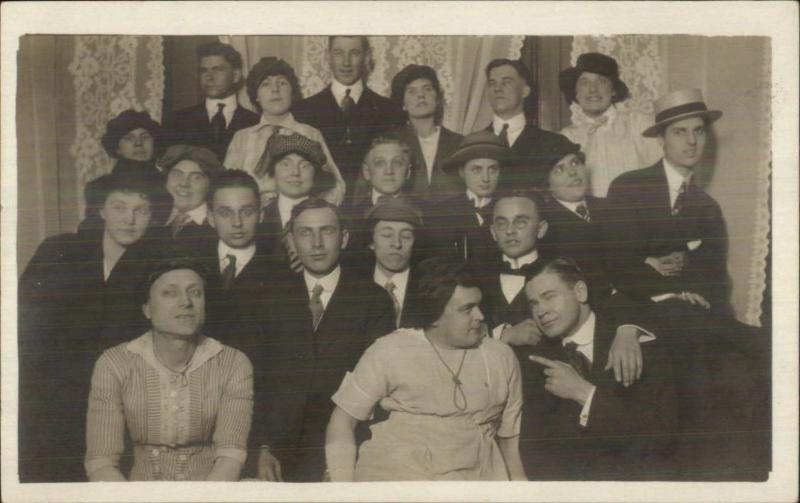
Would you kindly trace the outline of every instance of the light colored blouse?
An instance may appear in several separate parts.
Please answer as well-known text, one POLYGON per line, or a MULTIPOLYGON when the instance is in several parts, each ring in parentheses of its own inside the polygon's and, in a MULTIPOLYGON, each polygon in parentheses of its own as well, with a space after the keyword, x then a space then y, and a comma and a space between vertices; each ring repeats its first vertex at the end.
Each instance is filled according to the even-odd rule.
POLYGON ((134 445, 134 464, 129 480, 205 480, 217 457, 229 457, 244 465, 247 455, 246 446, 251 424, 253 405, 253 370, 250 361, 244 354, 213 339, 201 336, 191 362, 185 371, 177 374, 159 362, 154 353, 152 332, 148 332, 135 340, 118 345, 104 352, 95 365, 87 415, 87 448, 85 467, 88 475, 108 466, 119 467, 119 461, 124 449, 124 436, 126 424, 134 445))
POLYGON ((571 108, 572 112, 572 123, 560 132, 573 142, 581 145, 581 150, 586 154, 587 166, 590 174, 591 194, 597 197, 606 197, 609 185, 616 177, 625 172, 650 166, 663 157, 663 152, 656 139, 643 137, 642 132, 653 124, 653 117, 640 112, 627 110, 618 104, 612 104, 599 118, 588 117, 577 104, 573 104, 571 108))
POLYGON ((257 125, 237 131, 234 135, 225 156, 224 165, 227 169, 242 169, 255 177, 262 194, 262 207, 269 203, 275 196, 276 190, 274 177, 265 174, 260 177, 256 176, 255 171, 266 147, 268 141, 274 132, 276 127, 295 132, 321 144, 322 149, 328 161, 323 169, 333 174, 336 180, 336 186, 324 194, 325 199, 334 204, 340 205, 344 198, 345 190, 345 183, 321 132, 310 125, 298 122, 291 113, 279 122, 268 121, 263 115, 257 125))
MULTIPOLYGON (((457 393, 452 376, 439 358, 422 330, 400 329, 376 341, 364 354, 352 373, 348 373, 333 398, 334 402, 351 416, 363 421, 369 419, 376 403, 391 413, 389 419, 372 426, 372 438, 360 446, 355 473, 355 480, 509 480, 506 466, 495 440, 496 436, 507 438, 519 435, 522 399, 519 364, 511 349, 506 344, 485 337, 477 348, 468 349, 459 378, 462 383, 463 394, 457 393)), ((463 349, 445 349, 437 347, 439 353, 453 372, 457 371, 464 353, 463 349)))

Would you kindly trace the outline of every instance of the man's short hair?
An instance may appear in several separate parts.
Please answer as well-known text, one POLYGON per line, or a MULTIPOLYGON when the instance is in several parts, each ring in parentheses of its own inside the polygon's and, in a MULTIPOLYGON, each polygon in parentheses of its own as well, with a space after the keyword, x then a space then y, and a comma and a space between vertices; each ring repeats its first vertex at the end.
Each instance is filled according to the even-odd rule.
POLYGON ((537 262, 531 274, 531 279, 545 273, 551 273, 555 274, 566 284, 573 286, 579 281, 586 283, 586 279, 584 273, 575 260, 570 257, 555 257, 551 259, 537 262))
POLYGON ((176 270, 188 269, 196 272, 203 282, 204 288, 208 285, 209 270, 197 259, 180 255, 174 250, 170 250, 161 257, 151 260, 147 265, 149 272, 139 283, 138 287, 135 292, 137 304, 142 306, 149 301, 150 290, 152 286, 160 277, 169 272, 176 270))
POLYGON ((495 192, 492 203, 494 208, 501 200, 511 198, 523 198, 532 201, 536 208, 537 212, 541 213, 543 206, 542 196, 536 191, 528 189, 515 188, 509 184, 505 184, 502 188, 498 186, 498 190, 495 192))
POLYGON ((480 286, 472 269, 464 260, 454 256, 438 256, 425 259, 419 263, 420 278, 416 288, 416 295, 410 296, 406 311, 412 327, 420 329, 430 328, 442 315, 457 286, 468 288, 480 286))
POLYGON ((369 53, 371 49, 368 37, 364 35, 334 35, 328 37, 328 50, 332 47, 334 39, 338 37, 351 38, 361 38, 362 44, 362 49, 365 54, 369 53))
POLYGON ((408 157, 411 164, 413 164, 414 158, 410 145, 396 132, 387 132, 378 135, 373 138, 364 156, 364 162, 366 163, 368 157, 372 150, 381 145, 388 144, 394 144, 399 146, 408 157))
POLYGON ((250 189, 253 193, 256 200, 260 203, 260 190, 256 181, 250 174, 242 170, 236 169, 222 171, 211 178, 207 197, 207 201, 209 208, 213 208, 213 203, 214 197, 217 191, 227 188, 241 188, 250 189))
POLYGON ((231 65, 234 70, 242 70, 242 58, 239 52, 231 46, 218 41, 213 41, 201 45, 196 48, 196 53, 198 61, 205 57, 212 56, 221 56, 231 65))
POLYGON ((294 222, 298 216, 307 210, 318 209, 330 209, 336 216, 340 229, 345 230, 345 221, 339 207, 319 197, 309 197, 295 206, 292 210, 290 219, 287 225, 290 232, 293 231, 294 222))
POLYGON ((521 60, 513 60, 506 58, 500 58, 490 61, 487 65, 485 71, 486 78, 488 79, 491 71, 492 70, 498 67, 508 65, 513 67, 528 86, 533 87, 531 72, 521 60))

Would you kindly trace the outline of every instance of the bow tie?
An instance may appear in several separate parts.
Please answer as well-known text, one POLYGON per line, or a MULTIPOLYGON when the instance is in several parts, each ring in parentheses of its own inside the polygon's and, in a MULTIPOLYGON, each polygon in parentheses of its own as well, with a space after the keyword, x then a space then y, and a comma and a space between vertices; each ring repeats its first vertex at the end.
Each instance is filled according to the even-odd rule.
POLYGON ((522 266, 517 269, 513 269, 508 262, 503 261, 503 263, 500 270, 500 274, 513 275, 522 276, 528 278, 532 272, 537 262, 535 262, 528 264, 522 266))

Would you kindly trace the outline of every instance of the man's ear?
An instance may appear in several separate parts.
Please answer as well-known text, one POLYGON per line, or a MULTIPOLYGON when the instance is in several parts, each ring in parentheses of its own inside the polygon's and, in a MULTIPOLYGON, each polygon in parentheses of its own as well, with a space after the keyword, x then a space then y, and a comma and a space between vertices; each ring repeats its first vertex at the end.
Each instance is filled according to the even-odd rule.
POLYGON ((343 229, 342 232, 342 239, 340 249, 343 250, 345 249, 349 241, 349 232, 347 229, 343 229))
POLYGON ((574 285, 573 289, 578 300, 581 304, 585 304, 588 300, 588 287, 586 283, 582 280, 578 280, 574 285))
POLYGON ((362 174, 365 180, 369 181, 372 179, 371 178, 368 166, 366 162, 362 162, 362 174))
POLYGON ((107 220, 105 210, 106 209, 102 208, 99 210, 99 214, 101 218, 105 221, 107 220))
POLYGON ((211 207, 210 206, 207 212, 207 219, 209 224, 212 228, 216 229, 216 225, 213 211, 211 207))
POLYGON ((497 234, 495 230, 493 223, 492 225, 489 225, 490 232, 492 237, 495 242, 498 242, 497 234))
POLYGON ((465 180, 465 168, 466 167, 462 166, 458 168, 458 176, 463 180, 465 180))
POLYGON ((662 150, 664 149, 665 144, 663 136, 660 134, 656 136, 658 143, 662 150))
POLYGON ((523 99, 527 98, 531 93, 532 92, 532 88, 530 85, 526 84, 524 87, 523 92, 523 99))
POLYGON ((540 220, 538 226, 537 235, 537 239, 541 239, 545 236, 549 226, 547 220, 540 220))

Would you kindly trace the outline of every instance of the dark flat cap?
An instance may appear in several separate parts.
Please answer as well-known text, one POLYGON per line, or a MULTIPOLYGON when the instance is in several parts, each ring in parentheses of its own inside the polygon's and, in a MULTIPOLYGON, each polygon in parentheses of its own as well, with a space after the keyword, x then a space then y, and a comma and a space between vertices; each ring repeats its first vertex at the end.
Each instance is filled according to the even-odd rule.
POLYGON ((422 212, 419 208, 406 198, 402 196, 385 198, 381 200, 367 212, 366 218, 369 228, 374 228, 375 224, 380 221, 390 221, 405 222, 410 224, 417 228, 423 226, 423 217, 422 212))
POLYGON ((326 164, 327 158, 322 148, 321 144, 303 135, 282 128, 281 132, 272 135, 268 141, 266 148, 269 149, 269 159, 267 163, 267 171, 270 175, 274 175, 274 165, 281 159, 287 155, 293 153, 300 155, 313 164, 318 171, 326 164))

